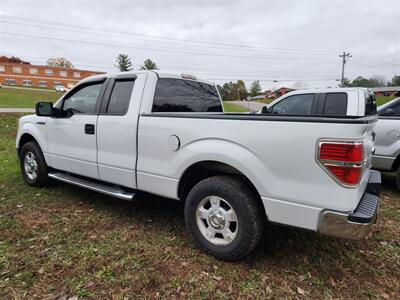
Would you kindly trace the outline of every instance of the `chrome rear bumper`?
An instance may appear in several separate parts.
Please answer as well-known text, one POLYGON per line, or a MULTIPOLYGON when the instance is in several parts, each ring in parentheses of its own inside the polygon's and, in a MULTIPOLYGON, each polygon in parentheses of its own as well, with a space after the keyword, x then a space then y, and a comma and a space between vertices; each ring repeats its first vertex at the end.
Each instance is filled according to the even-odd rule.
POLYGON ((321 213, 318 227, 318 231, 322 234, 348 239, 363 239, 370 231, 370 226, 376 222, 379 206, 379 200, 381 180, 380 172, 375 171, 370 171, 369 179, 366 190, 357 207, 353 212, 341 212, 326 210, 321 213))

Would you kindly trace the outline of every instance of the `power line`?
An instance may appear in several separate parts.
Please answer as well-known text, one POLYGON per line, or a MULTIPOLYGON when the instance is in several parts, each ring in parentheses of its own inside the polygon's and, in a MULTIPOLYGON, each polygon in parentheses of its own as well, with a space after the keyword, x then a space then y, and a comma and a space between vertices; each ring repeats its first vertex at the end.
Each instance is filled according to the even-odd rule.
MULTIPOLYGON (((379 68, 376 66, 369 65, 352 60, 353 61, 349 61, 353 64, 354 64, 365 67, 376 70, 383 72, 387 72, 396 73, 391 70, 387 69, 380 69, 386 67, 384 66, 380 66, 379 68)), ((387 68, 389 67, 388 65, 387 68)))
MULTIPOLYGON (((228 78, 230 79, 237 78, 241 78, 245 80, 252 80, 252 78, 259 78, 256 76, 267 76, 273 80, 305 80, 309 79, 322 80, 328 80, 336 78, 334 74, 319 75, 317 76, 310 74, 296 74, 290 73, 294 76, 287 79, 283 73, 271 74, 266 72, 257 74, 253 74, 225 72, 205 72, 194 70, 188 70, 184 72, 199 74, 203 74, 205 76, 216 75, 216 76, 220 75, 222 76, 226 75, 233 76, 228 78), (247 77, 251 77, 250 79, 247 77)), ((110 68, 114 66, 110 65, 103 65, 99 64, 91 65, 84 64, 77 62, 79 63, 74 63, 74 66, 85 67, 105 67, 110 68)), ((32 62, 38 62, 33 60, 29 60, 32 62)), ((222 78, 223 79, 226 77, 222 78)))
MULTIPOLYGON (((169 37, 165 37, 153 35, 140 34, 136 33, 119 31, 115 31, 93 28, 85 28, 78 26, 57 22, 49 22, 51 21, 42 22, 31 19, 8 15, 2 15, 4 17, 22 20, 26 22, 40 23, 38 24, 32 24, 13 21, 3 20, 3 23, 15 24, 24 26, 48 28, 52 28, 57 27, 57 29, 65 30, 69 31, 85 33, 91 34, 95 32, 99 32, 103 34, 109 34, 113 35, 118 34, 132 36, 140 40, 142 37, 142 40, 150 42, 157 42, 161 41, 171 43, 190 43, 219 49, 218 47, 224 47, 244 49, 265 50, 276 50, 297 53, 319 55, 330 55, 336 52, 332 50, 302 49, 289 48, 275 47, 257 46, 242 44, 228 43, 224 43, 212 41, 203 41, 187 39, 182 39, 169 37), (149 39, 156 39, 154 40, 147 40, 149 39)), ((400 64, 395 63, 373 58, 360 54, 356 54, 356 56, 367 60, 395 66, 400 66, 400 64)))
MULTIPOLYGON (((83 33, 94 34, 93 31, 102 33, 103 34, 109 34, 113 35, 118 34, 132 36, 139 40, 141 39, 147 42, 157 42, 161 41, 164 43, 192 43, 202 46, 206 46, 209 48, 224 47, 244 49, 250 49, 259 50, 263 49, 268 50, 276 50, 289 52, 297 53, 319 55, 330 55, 334 51, 310 49, 299 49, 275 47, 256 46, 241 44, 225 43, 217 42, 182 39, 167 37, 163 37, 152 35, 138 34, 129 32, 113 31, 94 28, 84 28, 68 24, 56 22, 52 22, 46 21, 43 25, 40 21, 8 15, 8 18, 23 20, 26 22, 32 22, 40 24, 34 24, 12 21, 3 21, 6 23, 15 24, 25 26, 51 28, 57 27, 58 29, 70 31, 83 33), (157 39, 155 40, 149 40, 147 39, 157 39)), ((358 57, 373 61, 395 66, 400 66, 400 65, 394 63, 376 59, 357 54, 358 57)), ((283 58, 288 60, 297 58, 283 58)), ((149 48, 143 50, 154 50, 154 48, 150 49, 149 48)), ((172 51, 182 51, 180 49, 172 51)), ((214 53, 212 55, 217 56, 214 53)), ((303 61, 304 59, 298 59, 303 61)))
POLYGON ((302 81, 309 82, 328 81, 339 81, 339 79, 335 78, 319 79, 315 79, 309 78, 311 79, 305 78, 300 79, 298 78, 288 78, 283 79, 277 78, 279 79, 273 78, 204 78, 211 81, 212 80, 226 81, 229 80, 229 81, 234 80, 238 80, 240 79, 244 81, 253 81, 257 80, 263 82, 268 82, 287 81, 302 81))
MULTIPOLYGON (((163 37, 152 35, 140 34, 129 32, 115 31, 93 28, 85 28, 78 26, 57 22, 49 22, 51 21, 41 22, 36 20, 8 15, 5 17, 9 18, 26 21, 24 22, 20 22, 5 20, 2 22, 6 23, 32 27, 53 28, 55 27, 62 30, 92 34, 95 32, 99 32, 103 34, 108 34, 112 35, 119 34, 135 37, 136 39, 143 40, 147 42, 163 42, 163 44, 168 43, 182 43, 193 44, 203 46, 210 48, 222 49, 218 47, 225 47, 242 49, 265 50, 276 50, 288 52, 298 53, 317 55, 330 55, 336 52, 329 50, 305 49, 300 49, 276 47, 256 46, 243 44, 225 43, 210 41, 204 41, 167 37, 163 37), (31 24, 25 22, 40 23, 38 24, 31 24), (150 39, 156 39, 154 40, 148 40, 150 39)), ((359 54, 355 54, 359 57, 368 60, 395 66, 400 66, 400 64, 372 58, 359 54)))
POLYGON ((6 23, 10 23, 30 26, 50 28, 50 24, 51 25, 59 27, 64 27, 63 30, 77 29, 82 32, 92 33, 89 31, 94 31, 102 33, 112 34, 113 35, 118 34, 141 37, 170 41, 190 43, 201 44, 212 46, 218 45, 233 48, 240 48, 260 50, 264 49, 267 50, 275 50, 291 52, 302 53, 306 53, 324 55, 328 55, 336 53, 337 51, 326 50, 308 49, 300 49, 288 48, 276 47, 256 46, 243 44, 229 43, 225 43, 213 41, 204 41, 198 40, 177 38, 135 33, 123 31, 114 31, 102 29, 87 27, 84 28, 82 27, 64 23, 56 22, 49 22, 51 21, 42 22, 30 19, 7 15, 6 18, 13 18, 23 20, 27 22, 36 23, 40 23, 35 25, 12 21, 5 21, 6 23))
MULTIPOLYGON (((328 77, 337 77, 333 72, 320 73, 322 72, 308 72, 300 71, 302 72, 291 71, 286 74, 280 70, 270 70, 266 71, 250 70, 247 69, 243 72, 239 72, 235 70, 224 70, 218 69, 217 71, 213 71, 208 68, 203 68, 196 66, 191 65, 189 69, 183 68, 185 72, 190 73, 209 75, 224 75, 240 77, 248 77, 267 76, 277 78, 286 77, 294 77, 298 79, 309 78, 320 78, 324 79, 328 77), (191 68, 195 67, 195 69, 191 68)), ((112 68, 115 67, 111 64, 90 64, 78 62, 75 60, 73 60, 75 66, 86 67, 99 67, 112 68)), ((29 61, 40 64, 47 60, 48 57, 38 56, 31 56, 30 54, 31 59, 29 61)), ((177 67, 167 67, 162 69, 168 69, 172 70, 177 67)), ((2 54, 14 55, 16 53, 6 53, 8 52, 2 54)))
MULTIPOLYGON (((169 44, 181 46, 181 43, 185 43, 188 46, 194 46, 207 47, 207 50, 225 50, 227 49, 237 51, 245 51, 247 54, 249 50, 261 50, 274 51, 279 50, 287 53, 279 53, 281 54, 292 54, 315 55, 331 55, 331 53, 309 52, 305 52, 310 50, 296 50, 294 49, 290 50, 282 48, 268 48, 259 46, 233 45, 229 46, 229 44, 221 44, 211 45, 211 42, 197 43, 192 42, 194 41, 180 40, 168 40, 167 38, 163 38, 158 40, 154 37, 150 36, 146 37, 137 37, 136 34, 123 33, 119 32, 103 31, 95 29, 96 33, 92 31, 84 30, 78 30, 70 28, 61 28, 61 30, 86 34, 98 34, 99 31, 103 35, 105 34, 112 35, 114 38, 116 34, 120 35, 121 34, 129 36, 134 39, 147 42, 154 43, 162 43, 162 45, 169 44)), ((43 25, 37 24, 30 24, 21 22, 9 21, 4 21, 4 23, 11 24, 26 26, 30 28, 35 27, 60 30, 60 28, 56 26, 43 25)), ((192 49, 195 50, 203 50, 201 49, 192 49)))
POLYGON ((400 67, 400 64, 394 63, 395 62, 390 62, 379 59, 377 59, 366 56, 358 54, 356 54, 358 58, 359 57, 362 58, 366 60, 368 60, 372 62, 377 62, 393 66, 400 67))
MULTIPOLYGON (((208 78, 207 76, 226 76, 230 76, 229 79, 237 78, 241 78, 245 80, 251 80, 259 77, 264 78, 268 77, 271 80, 305 80, 309 79, 322 80, 327 80, 336 79, 336 75, 331 73, 327 73, 323 74, 319 73, 317 75, 310 73, 297 73, 291 72, 287 75, 281 72, 272 73, 268 72, 257 72, 247 73, 243 72, 221 71, 216 72, 210 71, 205 71, 190 69, 185 69, 185 72, 190 73, 198 74, 202 74, 208 78)), ((87 64, 78 62, 74 62, 74 66, 85 67, 99 67, 112 68, 114 65, 94 64, 87 64)), ((36 62, 40 63, 47 59, 43 57, 37 57, 34 59, 30 59, 30 62, 36 63, 36 62)), ((224 77, 221 80, 226 78, 224 77)))
MULTIPOLYGON (((177 42, 192 43, 209 47, 217 45, 224 47, 260 50, 260 49, 271 50, 276 50, 292 52, 300 54, 329 55, 333 51, 322 50, 300 49, 295 49, 247 45, 243 44, 235 44, 207 41, 203 41, 184 39, 180 39, 168 37, 162 37, 151 35, 147 35, 98 29, 94 28, 84 28, 67 24, 55 22, 45 22, 50 24, 45 26, 39 21, 11 16, 6 16, 8 17, 25 20, 40 24, 30 24, 12 21, 5 21, 5 22, 18 25, 38 27, 51 28, 49 25, 53 24, 53 27, 61 27, 61 30, 75 31, 70 28, 76 29, 75 32, 85 32, 91 34, 95 34, 89 30, 102 33, 113 34, 120 34, 134 36, 139 39, 142 38, 158 39, 164 42, 177 42)), ((316 60, 311 58, 283 57, 242 55, 214 53, 210 52, 183 51, 182 49, 169 49, 141 47, 136 46, 119 44, 100 41, 90 41, 39 35, 33 33, 29 34, 24 34, 17 32, 10 32, 0 31, 1 34, 15 35, 52 40, 56 40, 105 46, 114 47, 123 47, 133 49, 172 53, 178 53, 213 56, 258 59, 291 60, 316 60)), ((91 65, 75 64, 78 66, 87 66, 111 67, 111 65, 91 65)), ((207 74, 222 75, 229 75, 232 73, 222 73, 202 72, 207 74)), ((344 59, 342 71, 342 83, 344 78, 344 65, 348 59, 344 59)), ((322 77, 315 80, 336 80, 333 78, 328 78, 322 77)), ((309 78, 299 78, 293 79, 279 79, 282 80, 305 80, 309 78)), ((374 61, 374 59, 357 54, 357 56, 374 61)), ((381 61, 383 63, 397 66, 397 64, 381 61)), ((245 75, 241 74, 241 76, 255 76, 253 75, 245 75)), ((266 75, 264 72, 258 75, 266 75)), ((277 79, 265 79, 265 81, 277 79)), ((226 80, 224 78, 215 80, 226 80)), ((360 62, 355 64, 363 65, 360 62)), ((364 66, 371 68, 371 66, 365 65, 364 66)), ((244 79, 248 81, 253 79, 244 79)), ((277 76, 272 74, 272 77, 277 76)), ((197 71, 193 72, 202 73, 197 71)))
MULTIPOLYGON (((205 56, 231 57, 238 58, 261 59, 284 60, 294 60, 298 61, 317 60, 313 58, 306 58, 284 57, 262 56, 239 55, 231 54, 221 54, 219 53, 205 52, 185 51, 177 49, 171 50, 172 49, 151 48, 120 44, 95 41, 79 40, 67 38, 63 38, 51 36, 38 35, 34 34, 25 34, 17 32, 4 31, 0 31, 0 33, 13 36, 17 36, 32 37, 49 40, 55 40, 71 42, 87 44, 96 45, 118 48, 125 47, 123 48, 132 49, 143 50, 159 52, 174 53, 191 54, 205 56)), ((319 61, 325 61, 328 59, 322 59, 319 61)))
MULTIPOLYGON (((235 5, 265 5, 286 3, 287 4, 297 4, 298 0, 280 0, 240 1, 218 1, 206 0, 198 1, 188 0, 184 1, 170 0, 162 0, 158 1, 154 0, 147 0, 145 1, 141 0, 137 1, 133 0, 69 0, 64 0, 57 4, 77 4, 75 3, 84 4, 115 4, 117 3, 135 5, 161 5, 163 6, 172 4, 187 5, 211 5, 215 6, 226 5, 228 4, 232 6, 235 5)), ((342 3, 349 4, 349 0, 302 0, 302 3, 317 4, 335 4, 342 3)), ((352 4, 373 4, 392 3, 396 3, 397 0, 353 0, 352 4)), ((28 0, 4 0, 5 2, 9 2, 13 4, 19 4, 32 3, 28 0)), ((54 4, 54 0, 36 0, 35 3, 54 4)))

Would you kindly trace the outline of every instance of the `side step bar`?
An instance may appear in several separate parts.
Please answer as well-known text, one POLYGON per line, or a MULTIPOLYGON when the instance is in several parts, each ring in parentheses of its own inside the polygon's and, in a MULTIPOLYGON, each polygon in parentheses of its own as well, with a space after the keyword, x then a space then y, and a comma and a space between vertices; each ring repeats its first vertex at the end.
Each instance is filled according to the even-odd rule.
POLYGON ((124 200, 132 201, 135 193, 129 192, 118 187, 113 186, 92 181, 88 179, 84 179, 79 177, 76 177, 72 175, 59 172, 53 172, 48 174, 49 177, 53 179, 67 183, 94 191, 124 200))

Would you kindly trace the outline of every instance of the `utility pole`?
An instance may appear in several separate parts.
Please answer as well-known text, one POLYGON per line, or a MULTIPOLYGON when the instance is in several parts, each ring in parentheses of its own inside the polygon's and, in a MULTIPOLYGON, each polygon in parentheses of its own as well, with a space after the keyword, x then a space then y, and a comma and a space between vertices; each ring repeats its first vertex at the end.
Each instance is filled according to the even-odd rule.
POLYGON ((352 55, 350 53, 346 53, 344 50, 343 54, 339 55, 339 57, 342 57, 342 69, 341 82, 341 86, 344 87, 344 68, 346 63, 352 55))

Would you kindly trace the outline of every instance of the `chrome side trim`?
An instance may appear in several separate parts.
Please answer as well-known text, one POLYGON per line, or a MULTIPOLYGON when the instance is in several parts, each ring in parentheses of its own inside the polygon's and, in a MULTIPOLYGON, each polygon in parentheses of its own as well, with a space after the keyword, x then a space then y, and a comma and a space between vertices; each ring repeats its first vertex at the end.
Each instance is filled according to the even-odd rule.
POLYGON ((372 165, 374 169, 377 169, 385 171, 391 171, 396 157, 385 156, 381 155, 373 155, 372 161, 372 165))
POLYGON ((53 179, 67 183, 100 193, 124 200, 130 201, 133 200, 135 193, 128 192, 120 188, 107 185, 76 177, 66 174, 58 172, 50 173, 49 172, 48 176, 53 179))
POLYGON ((397 158, 395 157, 388 156, 382 155, 378 155, 374 154, 373 157, 375 158, 379 158, 391 160, 395 160, 397 158))

